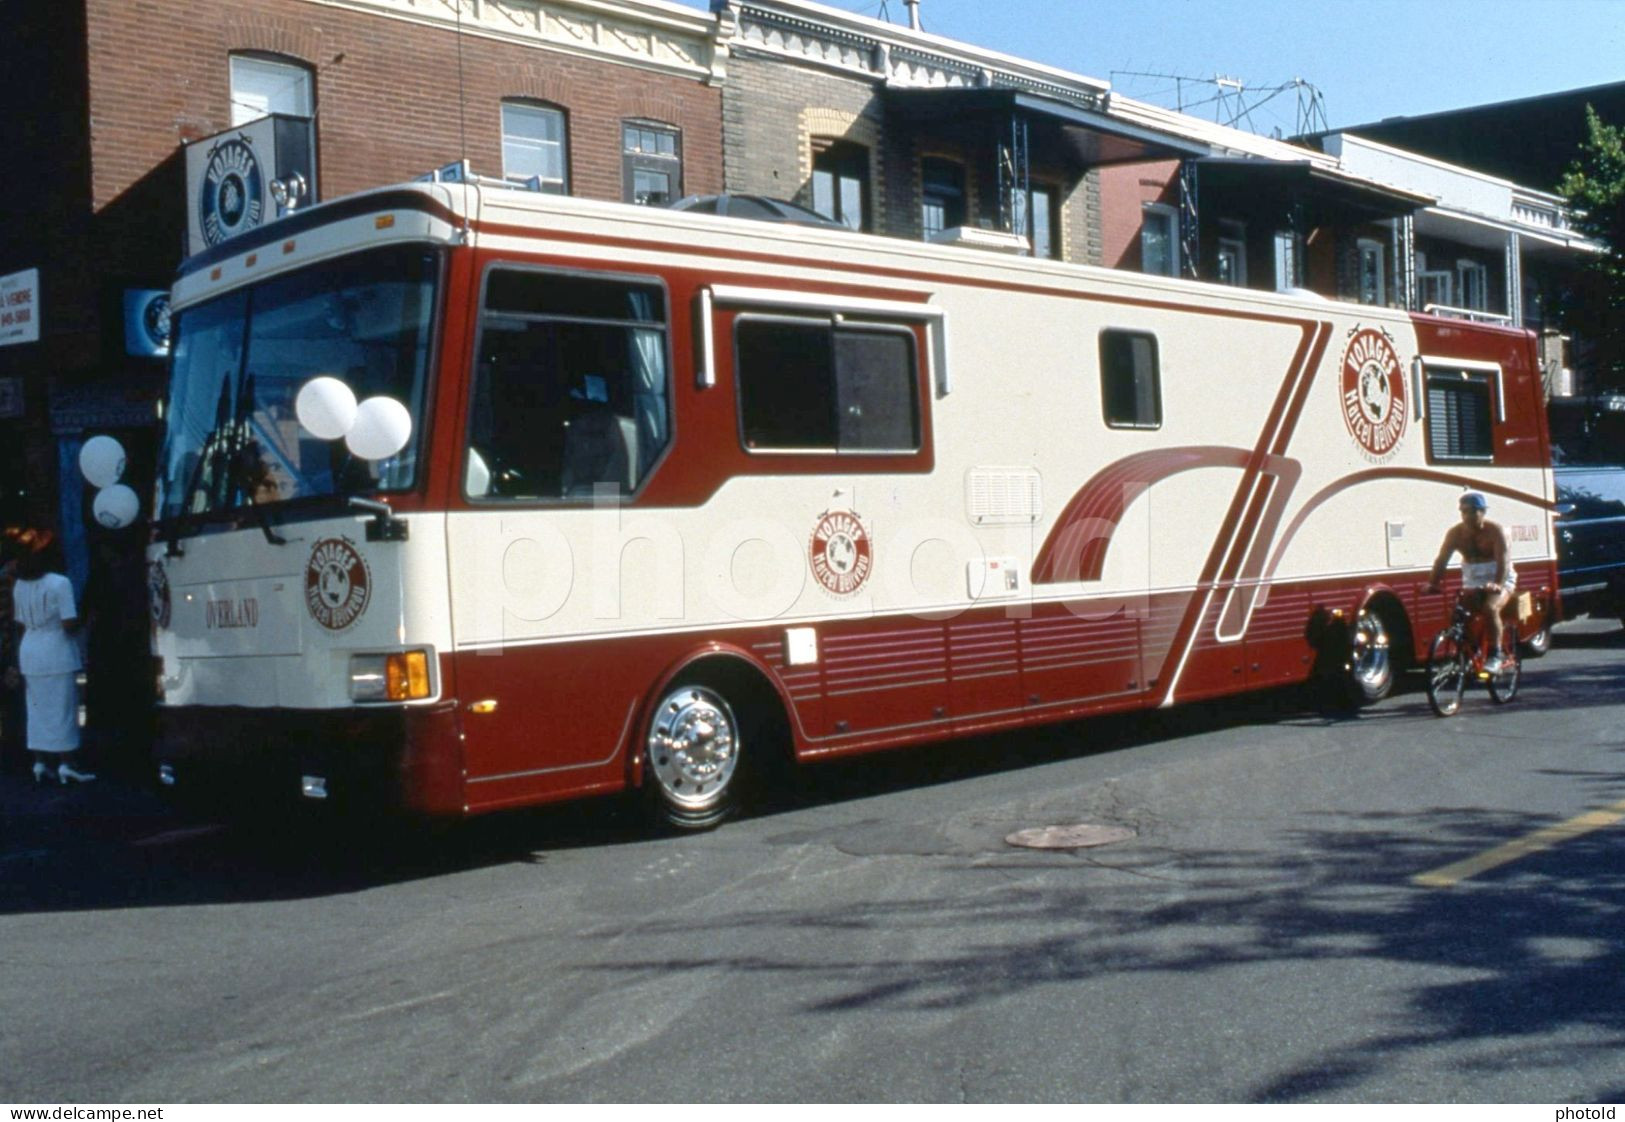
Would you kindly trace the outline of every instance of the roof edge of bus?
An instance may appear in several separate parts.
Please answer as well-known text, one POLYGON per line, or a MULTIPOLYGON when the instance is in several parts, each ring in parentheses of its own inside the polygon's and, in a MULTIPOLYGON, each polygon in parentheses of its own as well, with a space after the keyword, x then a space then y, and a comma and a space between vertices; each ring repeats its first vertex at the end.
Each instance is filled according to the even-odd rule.
POLYGON ((467 200, 457 198, 464 192, 453 192, 444 185, 424 182, 407 182, 373 188, 318 203, 221 242, 183 260, 177 268, 177 281, 242 254, 297 236, 303 232, 340 219, 391 209, 419 210, 434 214, 457 226, 466 221, 468 210, 467 200))
MULTIPOLYGON (((1226 285, 1213 281, 1158 275, 1098 265, 989 252, 982 248, 956 246, 830 227, 808 226, 638 206, 635 219, 644 225, 676 231, 714 230, 757 243, 813 245, 839 244, 904 259, 919 258, 939 270, 945 260, 997 271, 1017 271, 1058 278, 1090 277, 1163 294, 1237 300, 1269 307, 1339 309, 1378 319, 1433 322, 1438 318, 1395 308, 1361 304, 1302 289, 1272 290, 1226 285)), ((176 283, 232 259, 334 221, 387 210, 423 211, 457 229, 492 221, 492 211, 548 213, 626 222, 633 204, 477 184, 410 181, 371 188, 314 205, 223 242, 184 260, 177 270, 176 283)), ((1524 330, 1477 322, 1478 327, 1516 331, 1524 330)))

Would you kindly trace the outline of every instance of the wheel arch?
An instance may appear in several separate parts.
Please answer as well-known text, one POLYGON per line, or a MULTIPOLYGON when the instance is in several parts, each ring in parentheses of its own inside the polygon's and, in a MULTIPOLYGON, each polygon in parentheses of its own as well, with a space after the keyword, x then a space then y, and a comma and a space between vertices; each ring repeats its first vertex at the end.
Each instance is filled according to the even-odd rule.
POLYGON ((752 712, 780 720, 788 735, 787 752, 791 760, 798 756, 803 737, 794 707, 782 683, 769 667, 747 650, 732 644, 713 642, 688 652, 668 665, 652 682, 639 704, 625 753, 628 788, 640 788, 644 779, 644 754, 642 746, 656 706, 678 680, 697 679, 743 699, 752 712))
POLYGON ((1377 613, 1389 634, 1390 658, 1397 654, 1402 663, 1397 669, 1413 666, 1426 657, 1426 652, 1417 652, 1416 635, 1408 612, 1399 594, 1389 585, 1381 583, 1366 586, 1353 618, 1363 611, 1377 613))

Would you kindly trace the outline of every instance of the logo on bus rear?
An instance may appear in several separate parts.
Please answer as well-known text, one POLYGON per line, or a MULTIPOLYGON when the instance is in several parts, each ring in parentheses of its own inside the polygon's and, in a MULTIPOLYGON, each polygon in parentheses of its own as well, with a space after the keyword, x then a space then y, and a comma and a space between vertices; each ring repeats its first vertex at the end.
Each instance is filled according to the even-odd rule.
POLYGON ((365 612, 370 596, 370 572, 365 560, 348 539, 330 538, 317 541, 312 549, 305 573, 305 602, 312 617, 323 628, 336 632, 346 630, 365 612))
POLYGON ((1363 328, 1354 331, 1344 352, 1341 369, 1341 401, 1344 420, 1362 455, 1374 462, 1383 462, 1393 454, 1406 429, 1408 411, 1404 374, 1390 336, 1383 329, 1363 328))
POLYGON ((813 574, 826 590, 837 596, 849 596, 857 592, 866 581, 873 567, 871 540, 858 515, 853 512, 842 511, 825 513, 813 530, 810 545, 810 557, 813 574))

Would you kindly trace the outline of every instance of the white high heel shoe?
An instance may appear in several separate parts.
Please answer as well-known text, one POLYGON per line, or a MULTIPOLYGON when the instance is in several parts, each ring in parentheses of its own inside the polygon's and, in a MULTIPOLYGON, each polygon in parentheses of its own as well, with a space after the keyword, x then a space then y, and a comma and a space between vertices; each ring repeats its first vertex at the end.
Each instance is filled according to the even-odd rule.
POLYGON ((32 770, 34 781, 37 785, 43 783, 45 777, 47 773, 47 766, 41 762, 35 762, 32 770))
POLYGON ((83 783, 95 780, 97 775, 79 772, 65 763, 60 765, 57 772, 60 783, 65 786, 71 781, 83 783))

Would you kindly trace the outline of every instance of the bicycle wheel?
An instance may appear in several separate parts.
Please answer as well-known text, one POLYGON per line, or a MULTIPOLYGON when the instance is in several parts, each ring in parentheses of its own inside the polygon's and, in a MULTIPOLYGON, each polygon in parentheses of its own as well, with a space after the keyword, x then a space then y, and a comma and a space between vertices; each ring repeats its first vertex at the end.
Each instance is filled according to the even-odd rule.
POLYGON ((1518 655, 1518 640, 1516 624, 1508 624, 1505 629, 1502 646, 1503 666, 1497 674, 1491 676, 1488 682, 1488 690, 1493 701, 1498 704, 1505 704, 1514 698, 1518 689, 1521 670, 1518 655))
POLYGON ((1462 645, 1460 633, 1454 629, 1446 629, 1438 634, 1431 643, 1427 665, 1427 694, 1430 705, 1439 716, 1448 717, 1459 711, 1469 671, 1467 653, 1462 645))

